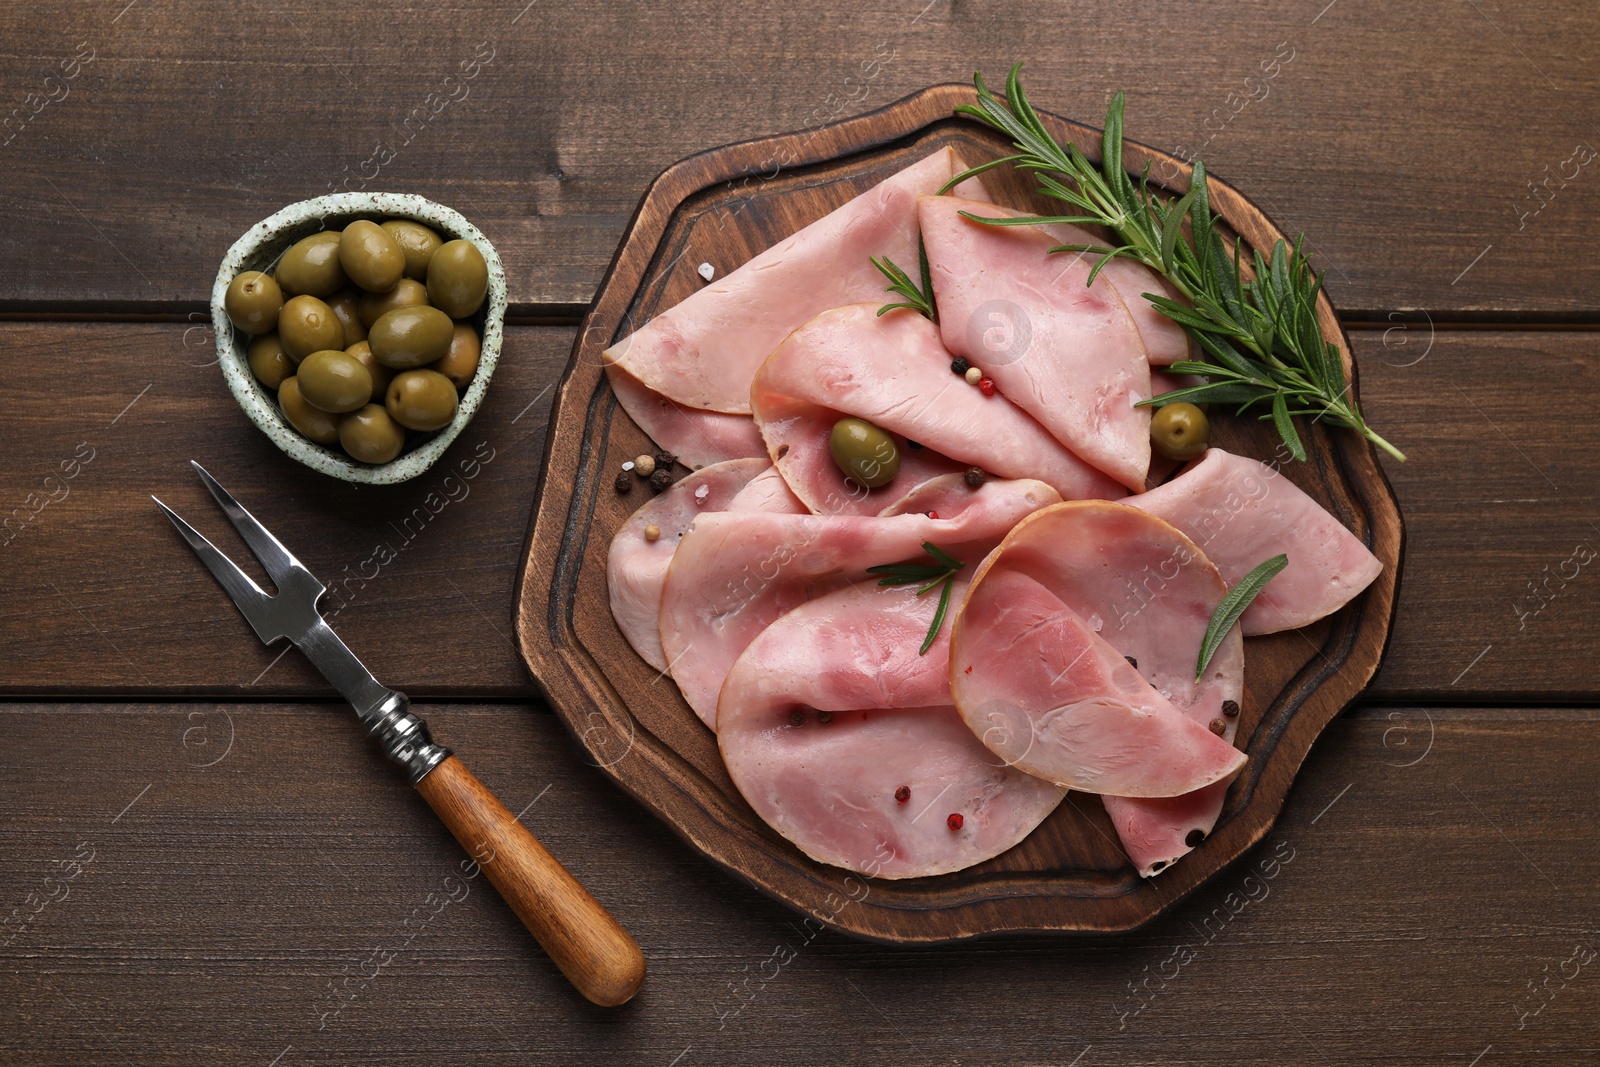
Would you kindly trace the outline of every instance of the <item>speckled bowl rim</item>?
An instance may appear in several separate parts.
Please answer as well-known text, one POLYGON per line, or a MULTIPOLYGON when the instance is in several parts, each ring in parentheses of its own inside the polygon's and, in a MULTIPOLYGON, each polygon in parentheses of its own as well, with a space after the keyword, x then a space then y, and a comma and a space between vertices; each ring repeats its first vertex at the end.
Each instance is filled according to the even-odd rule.
POLYGON ((346 192, 329 194, 292 203, 253 226, 230 247, 221 264, 213 287, 211 305, 219 364, 228 387, 249 418, 283 453, 315 470, 342 480, 367 484, 396 484, 428 471, 472 419, 488 387, 501 348, 508 289, 504 268, 494 247, 482 233, 457 211, 416 194, 346 192), (226 314, 224 299, 230 280, 241 270, 267 270, 295 239, 362 217, 400 217, 424 223, 440 231, 444 239, 469 239, 483 255, 488 268, 488 286, 480 362, 450 424, 416 448, 383 465, 361 464, 335 449, 315 443, 299 433, 284 419, 273 391, 260 384, 248 367, 247 336, 234 328, 226 314))

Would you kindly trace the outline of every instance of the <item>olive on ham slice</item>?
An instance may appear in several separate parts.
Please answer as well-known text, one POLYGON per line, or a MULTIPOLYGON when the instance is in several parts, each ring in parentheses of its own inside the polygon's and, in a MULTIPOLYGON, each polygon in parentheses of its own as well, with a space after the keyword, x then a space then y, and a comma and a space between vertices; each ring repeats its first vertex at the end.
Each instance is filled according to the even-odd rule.
POLYGON ((929 561, 921 545, 930 541, 955 557, 975 564, 1024 516, 1060 498, 1042 482, 995 480, 968 491, 964 505, 948 515, 904 514, 889 518, 732 512, 699 515, 681 540, 669 566, 661 601, 660 636, 666 660, 687 702, 707 725, 715 730, 717 698, 732 662, 759 633, 779 617, 803 603, 852 582, 871 581, 866 569, 876 565, 929 561))
MULTIPOLYGON (((1087 502, 1048 508, 1024 520, 1008 535, 995 554, 996 563, 1033 578, 1090 623, 1091 628, 1179 710, 1201 727, 1222 723, 1222 739, 1233 743, 1243 696, 1244 649, 1240 629, 1234 626, 1214 653, 1202 678, 1194 677, 1197 654, 1212 615, 1228 590, 1220 574, 1195 544, 1167 522, 1124 504, 1087 502)), ((1157 873, 1191 850, 1213 830, 1226 796, 1227 782, 1219 782, 1182 796, 1165 798, 1103 797, 1104 805, 1129 858, 1144 877, 1157 873)))
MULTIPOLYGON (((676 304, 604 352, 604 358, 658 394, 689 407, 734 414, 750 413, 749 387, 759 365, 790 332, 824 310, 884 295, 884 278, 871 263, 872 256, 888 256, 903 267, 913 268, 918 259, 917 197, 935 192, 966 166, 948 146, 905 168, 676 304)), ((975 178, 959 186, 965 196, 988 199, 975 178)))
POLYGON ((999 393, 1035 418, 1075 454, 1135 492, 1144 488, 1150 460, 1150 410, 1136 405, 1152 395, 1146 351, 1133 316, 1113 285, 1086 285, 1091 259, 1072 253, 1051 255, 1058 239, 1036 226, 989 226, 963 217, 962 211, 988 217, 1017 214, 986 204, 942 196, 919 199, 919 214, 945 346, 993 379, 999 393))
POLYGON ((1272 579, 1241 616, 1241 626, 1246 637, 1302 627, 1336 611, 1367 587, 1382 571, 1382 563, 1343 524, 1278 471, 1258 461, 1211 447, 1195 463, 1156 489, 1127 499, 1128 504, 1154 514, 1181 530, 1202 549, 1231 587, 1259 564, 1279 554, 1287 555, 1288 565, 1272 579))
POLYGON ((1006 851, 1027 836, 1060 803, 1065 791, 996 759, 980 744, 952 706, 947 673, 949 638, 942 634, 924 656, 917 653, 936 610, 937 593, 916 597, 909 588, 846 587, 788 612, 754 639, 731 666, 717 706, 718 744, 734 785, 767 823, 811 858, 873 877, 896 879, 936 875, 964 869, 1006 851))
POLYGON ((1002 478, 1034 478, 1053 486, 1065 499, 1114 498, 1127 495, 1122 485, 1079 458, 1028 414, 1002 396, 987 396, 950 371, 952 356, 941 340, 939 328, 920 313, 903 309, 879 315, 880 303, 855 304, 826 311, 801 326, 773 351, 757 373, 751 389, 752 411, 773 461, 798 496, 817 512, 832 510, 829 501, 843 501, 849 513, 870 514, 882 507, 865 494, 851 494, 845 476, 830 454, 829 431, 841 417, 858 417, 895 436, 901 469, 886 488, 902 493, 934 476, 974 465, 1002 478))
POLYGON ((950 672, 952 695, 969 727, 991 752, 1008 764, 1069 789, 1131 797, 1174 797, 1229 779, 1244 765, 1244 755, 1205 727, 1187 717, 1149 683, 1077 613, 1036 580, 1006 566, 998 549, 977 572, 952 627, 950 672))

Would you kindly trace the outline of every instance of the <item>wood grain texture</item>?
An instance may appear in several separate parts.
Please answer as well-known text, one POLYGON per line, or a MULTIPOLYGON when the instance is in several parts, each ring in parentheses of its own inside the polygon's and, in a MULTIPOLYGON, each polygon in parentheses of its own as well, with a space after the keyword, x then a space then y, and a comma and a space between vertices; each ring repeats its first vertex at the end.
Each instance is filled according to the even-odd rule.
POLYGON ((1584 253, 1583 222, 1600 211, 1600 183, 1573 151, 1600 141, 1585 102, 1600 92, 1600 73, 1581 47, 1600 33, 1600 12, 1581 3, 1482 1, 1444 12, 1364 0, 1288 5, 1126 5, 1094 0, 1029 8, 1025 20, 1000 0, 902 4, 887 0, 753 8, 701 0, 649 5, 452 2, 397 8, 378 18, 362 5, 172 3, 87 5, 56 1, 7 5, 0 18, 0 99, 15 118, 0 134, 0 309, 203 309, 217 259, 243 230, 282 205, 336 187, 417 192, 463 211, 505 252, 515 314, 577 312, 589 299, 646 183, 672 162, 704 149, 865 113, 935 82, 967 81, 978 67, 994 78, 1022 59, 1038 105, 1098 125, 1112 90, 1128 90, 1130 136, 1176 152, 1196 152, 1288 229, 1309 232, 1339 307, 1368 318, 1419 306, 1439 315, 1596 319, 1600 263, 1584 253), (46 81, 65 59, 94 54, 71 80, 46 81))
POLYGON ((5 706, 0 723, 0 920, 86 841, 95 860, 17 936, 0 935, 0 1059, 33 1064, 303 1063, 684 1064, 1061 1064, 1098 1065, 1467 1063, 1493 1044, 1480 1065, 1592 1063, 1596 969, 1586 968, 1519 1029, 1517 1012, 1538 1006, 1526 984, 1558 973, 1577 943, 1596 950, 1600 868, 1588 817, 1600 741, 1594 710, 1376 708, 1336 721, 1312 753, 1272 838, 1164 917, 1129 936, 1058 939, 1005 937, 936 949, 876 946, 818 929, 699 859, 602 778, 552 716, 517 707, 422 707, 437 735, 463 754, 534 831, 637 934, 653 973, 639 997, 618 1013, 579 998, 481 879, 466 879, 459 847, 344 713, 329 707, 182 704, 136 706, 5 706))
MULTIPOLYGON (((947 118, 966 91, 946 85, 930 89, 875 115, 804 133, 715 150, 677 164, 653 183, 583 325, 555 401, 541 490, 518 587, 517 638, 531 671, 568 727, 624 788, 707 855, 807 915, 865 937, 902 942, 950 941, 1012 931, 1111 931, 1136 927, 1187 894, 1267 833, 1297 768, 1322 727, 1358 696, 1377 668, 1388 635, 1403 538, 1397 507, 1370 445, 1324 426, 1307 426, 1309 463, 1279 462, 1282 472, 1334 514, 1384 563, 1383 573, 1347 607, 1312 627, 1247 641, 1247 667, 1237 743, 1250 755, 1205 843, 1157 879, 1142 879, 1121 853, 1104 812, 1063 804, 1020 846, 958 873, 879 884, 870 901, 847 906, 861 880, 808 857, 759 818, 732 784, 711 734, 663 676, 635 653, 612 620, 604 569, 610 540, 638 505, 609 488, 618 464, 652 446, 620 409, 602 370, 602 351, 703 284, 694 267, 705 259, 724 272, 931 152, 950 147, 973 166, 1001 156, 1010 146, 971 123, 947 118), (763 159, 783 160, 792 172, 753 188, 727 188, 763 159)), ((1210 182, 1211 206, 1256 248, 1271 248, 1282 236, 1255 207, 1223 182, 1210 182)), ((1267 422, 1220 420, 1212 440, 1237 453, 1272 460, 1275 440, 1267 422)), ((1001 204, 1046 210, 1015 170, 986 173, 986 186, 1001 204)), ((1123 159, 1130 170, 1169 168, 1187 188, 1182 163, 1127 142, 1123 159)), ((1055 136, 1094 154, 1099 132, 1047 117, 1055 136)), ((1347 344, 1325 295, 1318 302, 1319 325, 1352 370, 1347 344)))
POLYGON ((579 992, 598 1006, 619 1007, 636 995, 645 977, 645 961, 636 943, 611 915, 456 756, 451 755, 416 783, 416 788, 545 951, 579 992))
MULTIPOLYGON (((534 695, 511 640, 509 606, 551 397, 576 333, 570 327, 513 327, 488 402, 445 462, 454 463, 486 441, 496 457, 419 534, 414 510, 436 486, 428 477, 394 490, 350 490, 288 462, 238 414, 222 383, 210 359, 209 337, 180 324, 0 323, 0 453, 0 601, 0 693, 159 697, 168 692, 271 699, 331 694, 301 657, 264 648, 149 506, 148 493, 159 492, 245 560, 245 551, 183 466, 190 455, 212 464, 328 583, 357 574, 378 542, 410 545, 372 581, 341 586, 349 604, 333 622, 381 677, 417 696, 534 695), (61 499, 34 510, 55 488, 43 482, 86 441, 97 451, 61 499), (58 391, 29 368, 72 363, 76 395, 63 414, 58 391), (155 383, 112 427, 110 422, 150 384, 155 383)), ((1600 334, 1429 329, 1424 321, 1351 333, 1368 415, 1413 458, 1386 467, 1408 522, 1408 541, 1395 631, 1370 695, 1384 700, 1600 700, 1591 654, 1600 635, 1600 584, 1587 564, 1562 585, 1579 544, 1600 550, 1596 492, 1585 458, 1600 451, 1600 425, 1587 417, 1600 384, 1600 334)))

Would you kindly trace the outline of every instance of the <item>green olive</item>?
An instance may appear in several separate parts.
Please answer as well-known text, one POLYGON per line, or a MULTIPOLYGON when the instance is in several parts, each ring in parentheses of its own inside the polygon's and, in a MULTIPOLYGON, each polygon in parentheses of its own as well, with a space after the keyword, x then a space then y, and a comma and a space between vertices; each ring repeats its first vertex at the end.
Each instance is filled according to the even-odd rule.
POLYGON ((340 419, 338 433, 340 442, 347 453, 359 461, 375 464, 387 463, 398 455, 404 443, 404 431, 391 417, 383 405, 370 403, 340 419))
POLYGON ((430 228, 414 221, 401 219, 391 219, 380 224, 400 247, 406 259, 405 276, 418 281, 426 281, 429 262, 442 243, 438 234, 430 228))
POLYGON ((296 375, 302 397, 313 406, 327 412, 337 414, 354 410, 371 401, 373 383, 369 372, 355 356, 340 350, 322 350, 307 356, 300 365, 296 375))
POLYGON ((478 367, 481 351, 481 342, 475 330, 467 323, 455 323, 448 351, 432 368, 445 375, 458 389, 463 388, 470 382, 478 367))
POLYGON ((1172 460, 1189 460, 1205 452, 1209 442, 1209 427, 1206 415, 1195 405, 1185 402, 1169 403, 1157 410, 1151 421, 1151 436, 1153 445, 1158 453, 1172 460))
POLYGON ((361 320, 368 329, 387 312, 400 308, 428 305, 427 289, 421 282, 403 277, 394 287, 383 293, 363 293, 359 300, 359 312, 361 320))
POLYGON ((846 477, 868 488, 878 488, 893 480, 899 470, 900 458, 897 446, 889 434, 872 424, 857 418, 844 418, 833 424, 829 440, 830 450, 836 464, 846 477))
POLYGON ((429 306, 398 308, 388 312, 374 322, 369 332, 368 341, 378 362, 395 369, 408 369, 434 362, 447 354, 453 333, 453 323, 443 311, 429 306))
POLYGON ((340 231, 323 231, 304 238, 283 254, 275 273, 276 279, 286 294, 322 297, 330 295, 346 284, 346 276, 340 261, 340 231))
POLYGON ((443 375, 431 369, 406 370, 396 376, 390 385, 386 397, 387 412, 395 421, 408 428, 425 431, 438 429, 448 424, 454 416, 457 404, 456 387, 443 375))
POLYGON ((283 303, 282 291, 272 277, 259 271, 244 271, 235 276, 228 286, 224 300, 226 312, 234 325, 249 334, 258 335, 270 332, 276 328, 277 319, 283 303))
POLYGON ((276 333, 268 333, 252 339, 248 347, 248 361, 253 374, 267 387, 276 390, 286 378, 292 377, 296 373, 295 364, 287 355, 276 333))
POLYGON ((427 287, 431 303, 451 318, 458 319, 472 315, 482 304, 487 291, 488 277, 487 266, 482 254, 472 242, 458 239, 445 243, 435 252, 428 269, 427 287))
POLYGON ((342 325, 330 306, 314 296, 300 295, 291 298, 284 304, 278 318, 278 334, 286 352, 297 364, 313 352, 332 349, 342 349, 345 344, 342 325))
POLYGON ((359 297, 355 291, 345 289, 327 298, 326 302, 339 320, 343 328, 346 347, 366 339, 368 324, 362 319, 359 309, 359 297))
POLYGON ((378 363, 372 354, 369 342, 363 340, 347 347, 345 351, 363 364, 372 378, 372 389, 371 396, 376 400, 380 400, 385 394, 394 372, 378 363))
POLYGON ((403 275, 406 267, 405 254, 392 236, 375 223, 363 220, 352 223, 344 229, 340 242, 339 257, 345 273, 357 285, 370 292, 385 292, 394 287, 403 275))
POLYGON ((299 432, 316 443, 330 445, 338 441, 338 417, 311 406, 301 394, 297 377, 289 377, 280 384, 278 391, 279 404, 287 421, 299 432))

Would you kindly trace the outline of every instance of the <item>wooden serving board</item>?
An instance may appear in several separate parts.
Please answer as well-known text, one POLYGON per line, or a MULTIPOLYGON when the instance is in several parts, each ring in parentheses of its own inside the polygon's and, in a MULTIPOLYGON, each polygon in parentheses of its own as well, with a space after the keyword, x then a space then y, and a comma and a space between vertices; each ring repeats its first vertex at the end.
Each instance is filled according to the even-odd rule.
MULTIPOLYGON (((1246 693, 1238 737, 1250 757, 1210 838, 1155 879, 1141 879, 1124 857, 1098 798, 1075 793, 1020 845, 992 860, 953 875, 902 881, 870 880, 812 861, 765 825, 735 791, 712 737, 674 687, 633 652, 611 617, 604 570, 612 534, 650 494, 643 484, 620 496, 612 485, 621 463, 654 447, 621 409, 602 371, 601 351, 701 286, 697 265, 709 261, 720 276, 904 166, 947 144, 973 165, 1007 153, 1010 147, 984 127, 951 116, 953 106, 974 100, 971 87, 942 84, 845 123, 710 150, 669 167, 648 189, 583 324, 555 402, 538 498, 515 599, 520 652, 558 714, 597 766, 705 856, 770 895, 838 930, 884 942, 940 942, 1011 931, 1119 931, 1145 924, 1236 859, 1268 833, 1318 733, 1360 693, 1377 669, 1390 630, 1404 533, 1396 501, 1371 447, 1354 435, 1301 422, 1310 462, 1283 461, 1282 472, 1341 519, 1384 562, 1384 574, 1345 609, 1308 629, 1246 640, 1246 693)), ((1282 232, 1238 192, 1212 177, 1211 205, 1250 245, 1269 249, 1282 232)), ((1268 424, 1222 416, 1212 420, 1215 444, 1272 463, 1280 446, 1268 424)), ((1190 168, 1171 156, 1128 142, 1125 163, 1173 192, 1186 191, 1190 168)), ((1027 179, 1001 167, 983 178, 998 202, 1046 211, 1027 179)), ((1052 132, 1098 159, 1100 131, 1045 115, 1052 132)), ((1338 344, 1353 375, 1349 343, 1325 294, 1318 310, 1324 334, 1338 344)))

